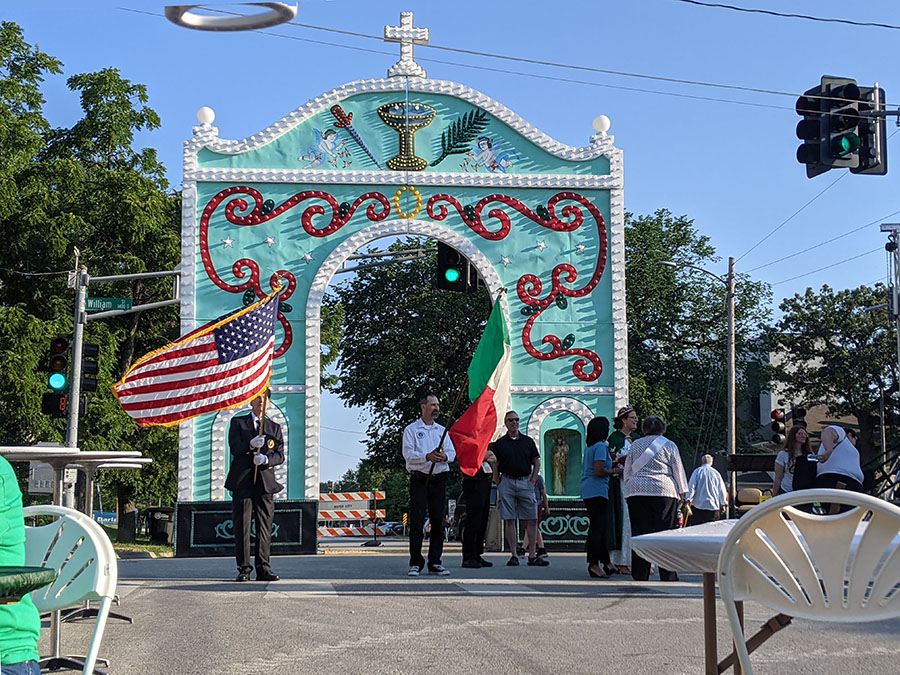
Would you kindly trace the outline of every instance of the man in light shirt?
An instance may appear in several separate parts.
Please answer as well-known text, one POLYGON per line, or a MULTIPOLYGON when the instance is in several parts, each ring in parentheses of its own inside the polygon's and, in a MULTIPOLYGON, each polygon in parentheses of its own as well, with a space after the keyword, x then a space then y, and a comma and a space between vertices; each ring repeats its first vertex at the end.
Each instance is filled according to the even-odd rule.
POLYGON ((696 525, 717 520, 726 512, 728 501, 728 493, 723 479, 720 473, 713 468, 713 457, 706 453, 702 458, 701 464, 695 469, 689 481, 689 487, 688 500, 691 504, 692 514, 688 525, 696 525))
POLYGON ((409 549, 410 555, 408 577, 418 577, 427 564, 422 553, 426 509, 432 525, 430 535, 427 566, 429 573, 445 576, 451 574, 441 563, 444 535, 442 526, 446 505, 446 484, 449 473, 449 463, 455 459, 456 453, 451 440, 444 432, 444 427, 435 421, 439 411, 439 399, 433 394, 428 394, 420 400, 421 417, 403 430, 402 453, 410 476, 409 495, 409 549))

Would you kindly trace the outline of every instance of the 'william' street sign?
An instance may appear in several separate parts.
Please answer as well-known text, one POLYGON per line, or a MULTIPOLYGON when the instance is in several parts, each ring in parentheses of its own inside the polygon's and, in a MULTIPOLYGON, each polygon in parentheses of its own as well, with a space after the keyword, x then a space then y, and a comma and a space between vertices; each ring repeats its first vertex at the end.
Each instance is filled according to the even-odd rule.
POLYGON ((86 310, 97 310, 101 311, 120 310, 128 310, 132 309, 132 300, 121 298, 89 298, 86 298, 86 310))

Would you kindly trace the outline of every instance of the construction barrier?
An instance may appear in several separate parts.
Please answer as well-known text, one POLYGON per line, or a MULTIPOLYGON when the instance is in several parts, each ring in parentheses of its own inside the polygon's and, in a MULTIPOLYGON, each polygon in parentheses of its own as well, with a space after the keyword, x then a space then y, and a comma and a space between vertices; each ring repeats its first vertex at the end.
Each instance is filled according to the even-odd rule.
POLYGON ((379 522, 384 520, 386 513, 385 509, 377 509, 377 501, 385 499, 385 493, 381 491, 368 491, 362 492, 324 493, 319 494, 318 525, 317 530, 318 536, 375 536, 388 534, 386 529, 379 526, 379 522), (340 524, 330 523, 326 525, 324 521, 369 521, 369 525, 360 527, 355 523, 340 524))

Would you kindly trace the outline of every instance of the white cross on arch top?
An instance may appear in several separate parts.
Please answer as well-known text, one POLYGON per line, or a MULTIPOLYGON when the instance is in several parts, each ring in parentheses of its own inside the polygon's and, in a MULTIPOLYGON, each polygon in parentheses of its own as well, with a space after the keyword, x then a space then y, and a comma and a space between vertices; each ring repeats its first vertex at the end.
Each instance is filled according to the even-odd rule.
POLYGON ((413 12, 401 12, 400 26, 384 26, 384 40, 388 42, 399 42, 401 46, 401 59, 388 70, 387 77, 427 77, 426 71, 414 61, 413 54, 414 44, 427 45, 429 40, 429 30, 425 28, 417 28, 413 26, 413 12))

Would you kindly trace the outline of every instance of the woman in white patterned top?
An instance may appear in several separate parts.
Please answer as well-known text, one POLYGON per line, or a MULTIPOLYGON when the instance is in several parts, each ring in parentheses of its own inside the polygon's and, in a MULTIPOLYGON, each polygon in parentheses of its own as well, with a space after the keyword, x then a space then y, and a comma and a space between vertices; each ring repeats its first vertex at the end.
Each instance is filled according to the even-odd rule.
MULTIPOLYGON (((676 528, 679 503, 685 501, 689 490, 679 451, 675 443, 665 437, 666 426, 664 421, 656 416, 648 416, 643 423, 644 436, 633 442, 626 458, 624 469, 624 489, 633 536, 676 528)), ((634 580, 645 581, 649 579, 651 564, 632 551, 631 573, 634 580)), ((659 567, 661 581, 678 581, 676 572, 659 567)))

